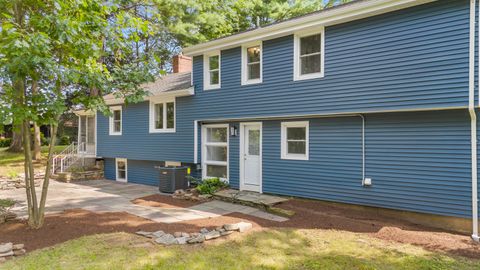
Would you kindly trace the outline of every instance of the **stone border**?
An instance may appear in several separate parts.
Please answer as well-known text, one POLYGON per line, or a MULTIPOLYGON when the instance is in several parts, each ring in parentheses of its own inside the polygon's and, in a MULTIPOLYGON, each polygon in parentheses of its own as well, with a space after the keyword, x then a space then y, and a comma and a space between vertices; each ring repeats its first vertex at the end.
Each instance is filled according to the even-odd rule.
POLYGON ((253 228, 253 226, 251 223, 243 222, 231 224, 226 224, 215 229, 210 231, 206 228, 202 228, 199 233, 176 232, 173 234, 169 234, 162 231, 149 232, 143 231, 137 231, 136 234, 152 239, 158 244, 167 245, 174 245, 197 244, 202 243, 206 241, 229 235, 237 231, 241 233, 245 232, 253 228))
POLYGON ((4 243, 0 244, 0 262, 4 262, 8 258, 24 255, 27 252, 24 248, 24 244, 14 244, 10 242, 8 243, 4 243))

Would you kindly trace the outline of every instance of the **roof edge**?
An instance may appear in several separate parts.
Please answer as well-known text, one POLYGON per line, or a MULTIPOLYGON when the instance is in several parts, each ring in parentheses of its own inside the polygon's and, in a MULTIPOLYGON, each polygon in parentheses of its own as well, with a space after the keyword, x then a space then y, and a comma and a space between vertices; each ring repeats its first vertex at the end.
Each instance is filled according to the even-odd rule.
MULTIPOLYGON (((194 88, 192 85, 192 87, 184 89, 172 91, 164 92, 154 95, 149 95, 144 97, 144 101, 160 99, 162 98, 177 97, 191 96, 194 95, 194 88)), ((106 105, 119 105, 124 103, 124 99, 122 98, 114 98, 116 99, 105 100, 106 105)))
POLYGON ((202 54, 205 52, 230 48, 237 47, 244 43, 259 40, 267 40, 291 34, 297 31, 307 29, 313 27, 334 25, 377 15, 423 4, 433 2, 438 0, 363 0, 323 10, 281 22, 271 24, 263 27, 250 30, 188 47, 182 50, 183 54, 189 56, 194 56, 202 54))

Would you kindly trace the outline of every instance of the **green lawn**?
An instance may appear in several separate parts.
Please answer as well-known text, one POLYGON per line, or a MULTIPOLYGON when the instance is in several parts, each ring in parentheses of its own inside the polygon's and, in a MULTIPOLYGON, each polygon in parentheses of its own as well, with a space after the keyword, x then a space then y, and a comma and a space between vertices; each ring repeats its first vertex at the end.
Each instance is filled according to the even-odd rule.
POLYGON ((480 269, 480 262, 429 252, 419 247, 388 242, 349 232, 325 230, 297 230, 284 229, 250 233, 246 235, 236 233, 233 238, 196 246, 174 246, 166 247, 146 243, 145 238, 125 233, 118 233, 88 236, 66 242, 51 248, 35 251, 24 257, 12 260, 0 266, 1 269, 181 269, 187 270, 202 269, 351 269, 480 269))
MULTIPOLYGON (((7 148, 0 148, 0 176, 15 176, 24 171, 23 165, 24 157, 23 153, 14 153, 6 152, 7 148)), ((35 162, 35 168, 43 170, 45 165, 45 158, 43 158, 41 162, 35 162)), ((42 157, 46 157, 48 150, 48 146, 42 146, 42 157)), ((55 146, 55 154, 60 152, 67 147, 65 146, 55 146)))

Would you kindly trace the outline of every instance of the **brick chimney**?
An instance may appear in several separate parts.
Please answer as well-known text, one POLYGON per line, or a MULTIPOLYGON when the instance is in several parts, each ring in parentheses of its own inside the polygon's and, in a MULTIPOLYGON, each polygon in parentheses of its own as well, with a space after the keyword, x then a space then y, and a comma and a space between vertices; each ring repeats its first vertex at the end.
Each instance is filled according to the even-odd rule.
POLYGON ((192 58, 190 57, 185 56, 181 54, 177 55, 175 55, 172 60, 173 69, 173 73, 179 73, 188 72, 192 71, 192 58))

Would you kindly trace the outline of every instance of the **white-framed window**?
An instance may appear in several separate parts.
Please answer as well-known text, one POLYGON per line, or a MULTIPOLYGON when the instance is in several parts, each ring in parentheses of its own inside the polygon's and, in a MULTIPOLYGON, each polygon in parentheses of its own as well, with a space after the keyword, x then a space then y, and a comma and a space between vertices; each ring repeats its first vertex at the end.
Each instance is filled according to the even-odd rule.
POLYGON ((229 141, 228 124, 216 124, 212 125, 204 125, 202 128, 202 164, 203 178, 208 178, 217 177, 223 180, 228 180, 228 171, 229 149, 228 151, 229 141))
POLYGON ((298 122, 281 122, 281 159, 309 160, 309 121, 300 121, 298 122))
POLYGON ((122 117, 123 119, 122 110, 122 106, 113 106, 109 108, 112 114, 109 118, 109 135, 122 135, 122 117))
POLYGON ((220 88, 221 84, 221 60, 220 51, 204 54, 204 90, 216 89, 220 88))
POLYGON ((263 51, 262 45, 262 41, 258 42, 246 44, 242 46, 242 70, 241 68, 242 76, 242 85, 253 84, 262 82, 262 49, 263 51))
POLYGON ((116 169, 116 181, 127 182, 127 159, 123 158, 117 158, 115 159, 116 169))
POLYGON ((319 29, 299 32, 294 35, 294 80, 298 80, 318 78, 322 78, 324 74, 325 45, 324 44, 325 36, 323 26, 319 29))
POLYGON ((152 100, 150 101, 149 118, 149 129, 150 133, 175 132, 176 114, 176 109, 175 98, 168 99, 164 99, 160 101, 152 100))

